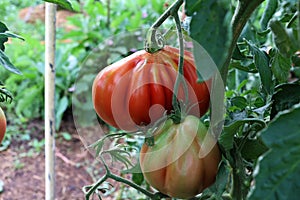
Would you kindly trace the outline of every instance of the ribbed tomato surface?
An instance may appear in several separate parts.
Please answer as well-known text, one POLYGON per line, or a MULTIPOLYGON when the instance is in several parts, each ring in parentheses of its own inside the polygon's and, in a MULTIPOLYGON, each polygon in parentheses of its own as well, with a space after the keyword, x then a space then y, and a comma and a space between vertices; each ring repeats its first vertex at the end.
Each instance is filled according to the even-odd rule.
MULTIPOLYGON (((141 126, 147 125, 154 122, 158 119, 162 117, 164 113, 169 113, 172 109, 172 100, 173 90, 178 70, 179 49, 168 46, 165 46, 163 49, 155 53, 151 54, 143 50, 138 51, 123 59, 103 69, 96 77, 94 81, 92 91, 94 108, 101 119, 113 126, 128 131, 135 131, 141 126)), ((188 87, 188 100, 185 100, 182 83, 179 89, 177 99, 183 102, 187 102, 187 106, 190 114, 200 117, 208 111, 210 96, 209 91, 211 80, 197 84, 197 74, 192 52, 185 51, 184 62, 184 77, 188 87)))

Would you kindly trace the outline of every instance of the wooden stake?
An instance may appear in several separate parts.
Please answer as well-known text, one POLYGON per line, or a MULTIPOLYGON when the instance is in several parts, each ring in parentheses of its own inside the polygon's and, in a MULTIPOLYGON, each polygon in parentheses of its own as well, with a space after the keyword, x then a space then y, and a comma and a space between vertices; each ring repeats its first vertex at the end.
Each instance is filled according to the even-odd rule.
POLYGON ((45 3, 46 7, 45 20, 45 200, 55 200, 55 136, 55 104, 54 106, 55 98, 55 51, 56 29, 55 25, 56 17, 56 5, 51 3, 45 3))

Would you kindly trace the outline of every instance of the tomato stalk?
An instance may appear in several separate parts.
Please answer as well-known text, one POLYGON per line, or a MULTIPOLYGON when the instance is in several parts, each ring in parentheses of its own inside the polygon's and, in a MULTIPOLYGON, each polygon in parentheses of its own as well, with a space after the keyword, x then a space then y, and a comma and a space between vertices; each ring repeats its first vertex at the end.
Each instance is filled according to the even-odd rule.
POLYGON ((145 195, 154 200, 158 200, 163 198, 167 198, 168 196, 159 192, 153 193, 145 189, 131 181, 115 174, 111 172, 109 168, 102 157, 100 157, 101 160, 104 165, 106 172, 106 174, 102 177, 95 183, 91 185, 86 186, 82 189, 85 195, 85 200, 90 200, 91 195, 93 195, 100 186, 102 184, 108 179, 112 179, 118 182, 120 182, 128 185, 133 188, 134 188, 145 195))
MULTIPOLYGON (((182 111, 181 113, 180 106, 177 100, 176 95, 178 92, 181 81, 183 84, 185 97, 185 101, 188 101, 188 91, 186 83, 183 77, 184 77, 184 73, 183 69, 184 63, 184 53, 183 36, 181 27, 181 23, 178 15, 177 12, 173 12, 172 15, 174 18, 175 23, 176 25, 177 33, 179 41, 179 55, 178 72, 175 83, 174 87, 174 91, 172 100, 172 104, 174 109, 174 114, 172 117, 173 120, 175 124, 180 123, 181 121, 182 111)), ((183 106, 187 103, 185 102, 184 102, 183 106)), ((183 108, 182 110, 185 112, 185 111, 183 108)))
POLYGON ((162 25, 162 23, 170 16, 175 14, 172 13, 177 13, 177 12, 182 4, 183 4, 183 0, 178 0, 172 4, 153 24, 150 28, 147 34, 146 39, 145 46, 145 50, 150 53, 153 53, 158 51, 163 48, 164 44, 164 39, 162 35, 158 33, 157 32, 158 27, 162 25))

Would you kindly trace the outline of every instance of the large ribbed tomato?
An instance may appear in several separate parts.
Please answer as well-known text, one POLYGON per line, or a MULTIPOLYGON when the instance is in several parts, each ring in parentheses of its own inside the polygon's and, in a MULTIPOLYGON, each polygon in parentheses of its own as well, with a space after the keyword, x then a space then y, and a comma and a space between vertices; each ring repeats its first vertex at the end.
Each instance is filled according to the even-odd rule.
POLYGON ((140 154, 140 165, 145 178, 149 184, 161 192, 175 198, 190 198, 195 196, 214 183, 218 169, 218 166, 221 159, 220 151, 216 142, 212 135, 207 130, 197 117, 190 115, 185 118, 181 123, 175 125, 171 119, 169 119, 154 132, 154 146, 149 146, 145 143, 142 147, 140 154))
MULTIPOLYGON (((162 117, 165 111, 170 112, 172 109, 172 98, 175 81, 178 71, 179 49, 168 46, 166 46, 161 50, 152 54, 142 50, 138 51, 127 57, 107 67, 98 73, 94 81, 92 90, 93 102, 95 110, 102 120, 111 125, 118 128, 129 131, 137 130, 139 126, 146 125, 162 117)), ((209 91, 211 80, 197 84, 197 74, 192 52, 185 51, 184 62, 184 77, 188 86, 188 108, 191 108, 189 114, 200 116, 207 112, 209 106, 210 96, 209 91)), ((186 102, 184 96, 182 84, 179 88, 177 99, 186 102)))
POLYGON ((4 135, 6 131, 6 118, 3 111, 1 107, 0 108, 0 145, 2 141, 2 140, 4 137, 4 135))

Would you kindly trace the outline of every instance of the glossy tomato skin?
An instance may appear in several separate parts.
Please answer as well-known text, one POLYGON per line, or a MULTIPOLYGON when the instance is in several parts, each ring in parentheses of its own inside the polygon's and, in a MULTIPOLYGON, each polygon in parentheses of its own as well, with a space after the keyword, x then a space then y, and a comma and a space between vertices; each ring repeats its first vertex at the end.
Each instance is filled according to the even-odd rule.
MULTIPOLYGON (((92 95, 94 107, 99 117, 107 123, 115 127, 128 131, 134 131, 138 129, 138 126, 143 126, 155 121, 163 116, 163 114, 172 110, 172 96, 177 72, 179 49, 167 46, 160 51, 151 54, 143 50, 138 51, 131 55, 107 67, 98 73, 94 81, 92 88, 92 95)), ((191 109, 189 113, 199 117, 207 112, 209 105, 210 96, 209 92, 211 80, 197 84, 197 75, 192 53, 185 50, 184 63, 184 76, 188 85, 188 107, 191 109)), ((183 87, 181 86, 178 93, 178 98, 184 102, 184 98, 183 87)))
POLYGON ((149 184, 161 192, 175 198, 190 198, 195 196, 214 183, 221 158, 220 150, 215 140, 212 135, 207 133, 206 127, 200 122, 198 118, 190 115, 186 117, 184 121, 179 124, 175 124, 170 120, 166 121, 155 133, 155 142, 154 146, 149 147, 146 143, 142 146, 140 154, 140 165, 145 178, 149 184))
POLYGON ((4 113, 1 107, 0 108, 0 145, 4 137, 4 135, 6 131, 6 118, 4 113))

